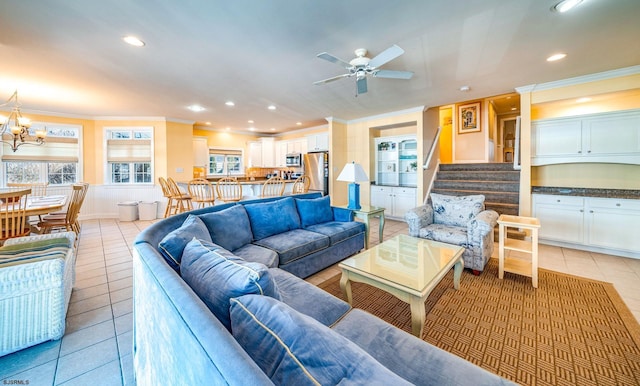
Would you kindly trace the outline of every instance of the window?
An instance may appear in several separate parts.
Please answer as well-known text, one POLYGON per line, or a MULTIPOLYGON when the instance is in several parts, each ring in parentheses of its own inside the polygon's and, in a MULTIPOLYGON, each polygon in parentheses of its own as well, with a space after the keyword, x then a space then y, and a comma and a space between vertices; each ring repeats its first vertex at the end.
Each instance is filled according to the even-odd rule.
POLYGON ((107 145, 107 169, 108 183, 115 184, 123 184, 152 183, 152 138, 153 128, 111 128, 106 131, 107 145))
POLYGON ((46 129, 47 136, 44 144, 39 146, 25 144, 14 153, 7 144, 2 144, 2 164, 5 183, 28 183, 47 182, 51 185, 68 185, 79 181, 80 172, 79 167, 80 151, 81 147, 79 141, 82 127, 77 125, 69 125, 34 122, 30 130, 32 131, 42 128, 46 129))
POLYGON ((208 175, 234 175, 241 174, 243 170, 242 159, 242 150, 224 149, 209 149, 209 166, 208 175))

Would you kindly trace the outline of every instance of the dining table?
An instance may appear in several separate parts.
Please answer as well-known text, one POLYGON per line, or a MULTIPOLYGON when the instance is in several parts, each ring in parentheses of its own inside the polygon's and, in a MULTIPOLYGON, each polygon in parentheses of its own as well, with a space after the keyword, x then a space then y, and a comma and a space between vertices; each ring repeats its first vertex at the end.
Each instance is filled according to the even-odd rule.
POLYGON ((47 195, 45 196, 30 196, 27 198, 26 213, 27 216, 36 216, 45 215, 54 212, 62 210, 65 205, 67 201, 67 195, 47 195))

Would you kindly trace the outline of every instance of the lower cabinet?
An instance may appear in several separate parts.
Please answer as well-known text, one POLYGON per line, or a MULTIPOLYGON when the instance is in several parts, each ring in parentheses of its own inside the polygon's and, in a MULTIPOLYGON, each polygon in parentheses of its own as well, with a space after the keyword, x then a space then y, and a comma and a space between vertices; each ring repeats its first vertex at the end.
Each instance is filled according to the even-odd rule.
POLYGON ((571 244, 571 246, 584 246, 588 249, 609 250, 613 253, 620 252, 625 256, 640 257, 640 238, 637 231, 640 227, 640 200, 549 195, 533 194, 533 215, 540 220, 541 226, 539 233, 539 239, 571 244))
POLYGON ((374 206, 385 208, 385 217, 403 219, 405 213, 416 206, 416 188, 412 187, 386 186, 381 186, 375 185, 371 187, 371 205, 374 206))

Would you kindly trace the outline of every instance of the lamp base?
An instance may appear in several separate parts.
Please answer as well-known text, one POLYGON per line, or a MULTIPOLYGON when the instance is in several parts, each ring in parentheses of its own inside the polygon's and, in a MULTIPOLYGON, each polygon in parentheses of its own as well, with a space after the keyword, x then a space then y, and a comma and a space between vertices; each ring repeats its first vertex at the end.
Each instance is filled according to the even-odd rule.
POLYGON ((348 185, 348 196, 349 200, 348 205, 348 209, 358 210, 361 209, 360 202, 359 197, 360 199, 359 184, 358 184, 354 182, 348 185))

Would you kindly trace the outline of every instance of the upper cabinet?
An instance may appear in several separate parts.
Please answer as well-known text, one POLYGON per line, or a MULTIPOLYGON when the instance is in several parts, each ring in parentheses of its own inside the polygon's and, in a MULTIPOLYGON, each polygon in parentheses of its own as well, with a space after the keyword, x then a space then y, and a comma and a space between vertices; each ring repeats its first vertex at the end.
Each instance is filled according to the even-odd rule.
POLYGON ((417 159, 417 147, 416 136, 400 136, 398 137, 379 137, 375 139, 376 152, 375 163, 376 171, 375 184, 380 185, 407 186, 411 186, 415 187, 417 183, 417 172, 418 168, 417 159))
POLYGON ((631 110, 561 118, 546 119, 532 122, 532 166, 551 164, 586 162, 640 164, 640 110, 631 110))
POLYGON ((208 167, 209 161, 209 151, 207 142, 207 138, 193 137, 193 147, 194 161, 193 166, 198 167, 208 167))
POLYGON ((320 151, 325 151, 329 150, 329 136, 327 132, 322 133, 307 135, 307 152, 320 151))
POLYGON ((273 138, 261 138, 257 141, 252 141, 248 143, 249 147, 249 167, 272 167, 276 166, 275 161, 275 142, 273 138))

